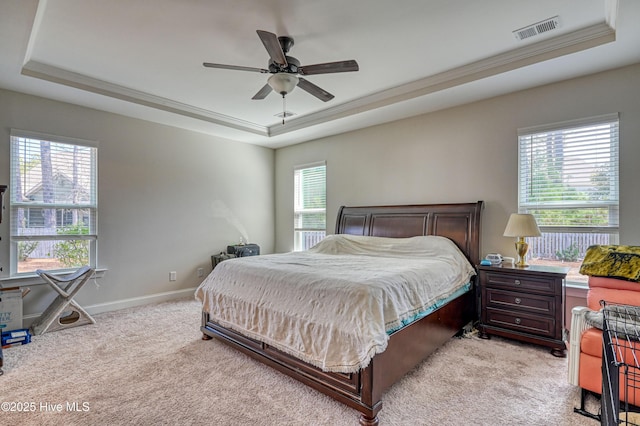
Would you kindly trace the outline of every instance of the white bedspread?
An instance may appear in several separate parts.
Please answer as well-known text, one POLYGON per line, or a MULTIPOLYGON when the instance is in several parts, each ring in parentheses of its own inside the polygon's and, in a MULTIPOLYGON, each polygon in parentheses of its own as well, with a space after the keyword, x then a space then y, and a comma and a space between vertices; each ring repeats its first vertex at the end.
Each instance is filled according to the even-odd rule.
POLYGON ((435 302, 447 297, 469 282, 475 271, 455 244, 446 238, 433 236, 397 239, 343 235, 330 236, 308 251, 238 258, 221 262, 196 290, 196 298, 203 303, 203 310, 209 313, 212 320, 251 338, 261 341, 326 371, 354 372, 367 366, 373 356, 385 350, 389 337, 388 332, 417 317, 435 302))

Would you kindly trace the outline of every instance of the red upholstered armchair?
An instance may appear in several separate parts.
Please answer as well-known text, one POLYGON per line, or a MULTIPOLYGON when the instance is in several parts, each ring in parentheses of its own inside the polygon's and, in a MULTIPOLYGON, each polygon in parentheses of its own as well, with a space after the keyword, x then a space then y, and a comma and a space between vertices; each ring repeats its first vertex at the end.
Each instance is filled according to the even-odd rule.
MULTIPOLYGON (((574 307, 572 311, 572 319, 570 333, 568 382, 581 388, 581 407, 576 410, 583 414, 593 416, 584 410, 585 406, 585 398, 588 391, 597 394, 602 394, 602 367, 603 345, 602 330, 592 326, 586 321, 587 313, 591 311, 599 311, 602 307, 600 302, 604 301, 608 304, 619 304, 640 306, 640 282, 634 281, 620 277, 614 277, 589 276, 588 280, 587 307, 574 307)), ((626 401, 633 405, 640 406, 640 391, 636 389, 636 392, 631 391, 626 401)), ((588 275, 589 271, 584 270, 584 261, 581 273, 588 275)), ((640 343, 638 343, 637 354, 640 360, 640 343)), ((633 250, 640 249, 640 247, 632 246, 633 250)), ((622 401, 624 394, 621 390, 620 395, 622 401)), ((601 246, 605 247, 618 247, 616 246, 601 246)))

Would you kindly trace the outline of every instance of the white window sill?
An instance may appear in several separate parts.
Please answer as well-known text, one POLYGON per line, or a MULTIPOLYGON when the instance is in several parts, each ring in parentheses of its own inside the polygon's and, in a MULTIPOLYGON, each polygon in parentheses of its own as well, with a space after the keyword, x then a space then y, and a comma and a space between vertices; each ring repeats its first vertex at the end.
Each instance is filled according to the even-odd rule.
MULTIPOLYGON (((31 274, 27 274, 16 276, 0 278, 0 289, 5 289, 9 288, 22 287, 45 284, 45 283, 37 274, 33 273, 31 274)), ((93 279, 98 279, 103 277, 108 269, 103 268, 99 269, 96 269, 93 279)), ((68 275, 74 271, 67 271, 65 272, 61 272, 53 273, 53 275, 59 275, 61 276, 68 275)))
POLYGON ((577 297, 586 298, 587 292, 589 288, 586 283, 574 282, 567 282, 565 285, 565 295, 571 297, 577 297))

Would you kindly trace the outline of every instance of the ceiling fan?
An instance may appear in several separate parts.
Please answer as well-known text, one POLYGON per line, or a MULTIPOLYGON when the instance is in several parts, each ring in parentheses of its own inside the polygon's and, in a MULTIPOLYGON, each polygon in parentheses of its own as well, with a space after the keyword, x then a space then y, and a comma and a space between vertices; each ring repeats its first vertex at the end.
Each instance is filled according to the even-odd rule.
POLYGON ((252 100, 261 100, 270 94, 272 90, 284 96, 289 93, 297 86, 321 100, 326 102, 334 98, 332 94, 298 75, 309 75, 359 71, 359 66, 355 60, 350 60, 301 66, 298 59, 286 55, 294 44, 293 38, 286 36, 277 36, 273 33, 261 30, 256 30, 270 57, 268 68, 259 68, 221 64, 206 62, 202 63, 205 67, 214 68, 246 71, 272 74, 265 85, 253 96, 252 100))

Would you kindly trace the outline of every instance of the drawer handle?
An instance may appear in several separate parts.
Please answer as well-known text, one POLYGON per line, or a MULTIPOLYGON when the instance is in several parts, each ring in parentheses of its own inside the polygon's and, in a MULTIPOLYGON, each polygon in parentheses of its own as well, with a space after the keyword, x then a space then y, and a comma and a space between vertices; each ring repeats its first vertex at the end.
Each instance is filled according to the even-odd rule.
POLYGON ((514 280, 514 284, 516 285, 520 285, 521 284, 520 280, 516 280, 518 279, 514 280))
POLYGON ((521 304, 521 299, 516 297, 515 299, 515 303, 517 304, 521 304))
POLYGON ((520 318, 516 318, 515 321, 515 323, 519 325, 521 323, 521 319, 520 318))

